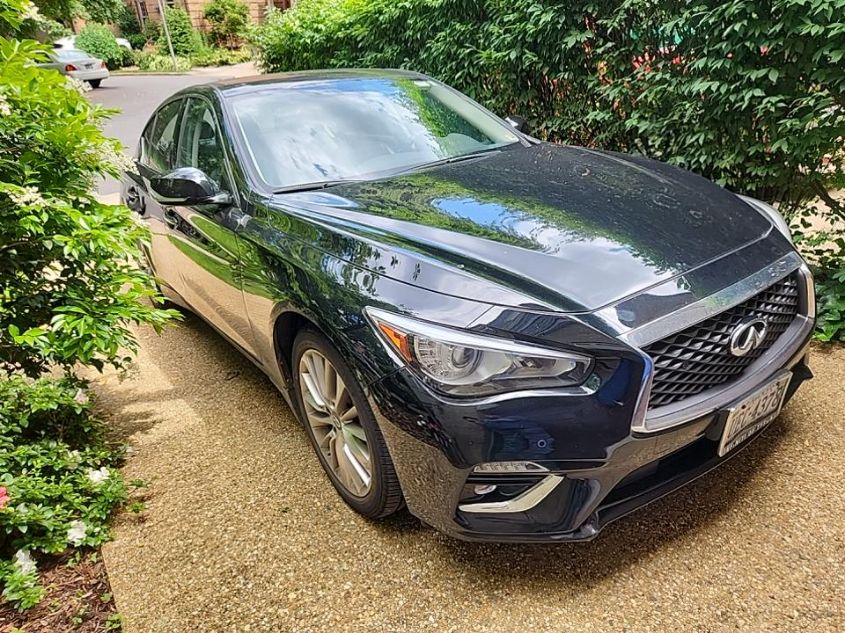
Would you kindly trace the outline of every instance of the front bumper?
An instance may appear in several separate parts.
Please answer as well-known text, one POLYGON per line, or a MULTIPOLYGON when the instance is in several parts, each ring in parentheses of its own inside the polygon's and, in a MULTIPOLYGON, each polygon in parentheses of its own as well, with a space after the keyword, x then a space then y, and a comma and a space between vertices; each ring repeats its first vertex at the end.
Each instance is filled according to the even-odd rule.
MULTIPOLYGON (((474 408, 458 407, 433 397, 407 371, 399 371, 370 386, 370 399, 397 470, 409 511, 439 530, 463 540, 509 542, 542 542, 590 540, 606 525, 688 483, 735 455, 738 449, 719 459, 716 448, 725 422, 721 410, 713 410, 660 433, 638 433, 628 428, 623 435, 612 432, 619 428, 612 404, 600 390, 591 396, 575 399, 537 396, 491 402, 474 408), (468 485, 493 481, 472 473, 475 464, 508 460, 529 460, 548 469, 542 476, 555 478, 543 489, 543 497, 519 512, 463 512, 460 507, 468 485)), ((807 330, 788 355, 755 376, 754 384, 743 382, 747 394, 785 368, 793 372, 786 399, 790 398, 803 381, 812 376, 806 361, 810 334, 807 330)))

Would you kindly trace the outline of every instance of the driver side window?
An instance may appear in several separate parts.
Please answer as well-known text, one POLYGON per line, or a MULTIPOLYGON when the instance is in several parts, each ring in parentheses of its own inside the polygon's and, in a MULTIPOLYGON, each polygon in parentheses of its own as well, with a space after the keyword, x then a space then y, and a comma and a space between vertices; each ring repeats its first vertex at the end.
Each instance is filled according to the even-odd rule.
POLYGON ((194 167, 201 170, 210 178, 215 181, 222 190, 231 191, 228 180, 225 163, 225 154, 216 117, 209 103, 203 99, 194 97, 189 100, 184 116, 178 152, 177 167, 194 167))

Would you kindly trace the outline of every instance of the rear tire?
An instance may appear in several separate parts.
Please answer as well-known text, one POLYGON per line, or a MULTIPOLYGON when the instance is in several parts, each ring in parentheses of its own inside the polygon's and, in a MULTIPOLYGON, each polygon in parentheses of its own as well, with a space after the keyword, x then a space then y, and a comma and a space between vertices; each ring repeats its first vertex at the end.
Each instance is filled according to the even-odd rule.
POLYGON ((95 80, 90 80, 88 81, 92 87, 92 88, 96 89, 100 87, 102 79, 93 79, 95 80))
POLYGON ((398 479, 380 430, 364 393, 350 368, 325 336, 311 329, 304 329, 298 333, 293 345, 292 356, 292 370, 296 400, 300 419, 304 425, 322 466, 338 493, 349 506, 360 514, 373 519, 386 517, 401 508, 403 499, 398 479))

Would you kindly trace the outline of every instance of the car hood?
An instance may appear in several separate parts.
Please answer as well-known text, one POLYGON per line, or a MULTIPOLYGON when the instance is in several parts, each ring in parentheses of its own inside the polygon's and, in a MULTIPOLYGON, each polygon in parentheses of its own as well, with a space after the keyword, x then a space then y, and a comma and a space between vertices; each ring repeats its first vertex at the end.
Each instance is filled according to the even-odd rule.
MULTIPOLYGON (((428 262, 477 278, 503 286, 542 305, 569 311, 591 311, 688 271, 759 240, 771 231, 772 223, 733 194, 703 178, 659 162, 624 155, 544 143, 526 148, 521 146, 393 178, 341 185, 323 191, 283 195, 285 206, 291 203, 318 213, 323 223, 336 224, 341 231, 382 243, 428 262)), ((474 300, 472 284, 459 283, 439 290, 474 300)))

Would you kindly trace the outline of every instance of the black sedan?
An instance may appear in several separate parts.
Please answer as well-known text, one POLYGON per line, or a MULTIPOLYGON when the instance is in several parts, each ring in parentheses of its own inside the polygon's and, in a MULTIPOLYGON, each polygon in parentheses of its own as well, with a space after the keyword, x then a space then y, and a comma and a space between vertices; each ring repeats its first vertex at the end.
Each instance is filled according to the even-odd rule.
POLYGON ((350 507, 371 518, 385 517, 403 507, 446 534, 473 540, 545 541, 590 539, 609 522, 694 479, 729 458, 771 421, 807 377, 807 346, 814 323, 813 282, 777 211, 762 202, 738 196, 696 175, 645 158, 544 143, 522 133, 519 119, 502 120, 461 94, 423 74, 395 71, 335 71, 269 76, 190 87, 166 100, 151 118, 138 145, 135 173, 127 173, 122 199, 148 222, 152 235, 145 254, 166 296, 204 318, 273 380, 301 421, 332 484, 350 507))

